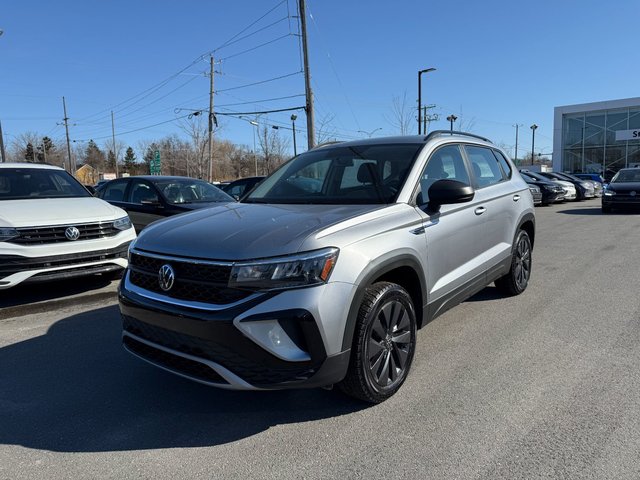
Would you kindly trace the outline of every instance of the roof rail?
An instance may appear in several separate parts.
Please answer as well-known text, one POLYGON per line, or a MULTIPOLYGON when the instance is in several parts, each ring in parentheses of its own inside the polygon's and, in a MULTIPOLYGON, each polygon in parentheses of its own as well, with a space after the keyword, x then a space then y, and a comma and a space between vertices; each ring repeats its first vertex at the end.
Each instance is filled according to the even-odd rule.
POLYGON ((442 135, 458 135, 471 137, 476 138, 490 143, 494 143, 492 141, 482 136, 471 133, 459 131, 451 130, 437 130, 429 133, 425 138, 425 142, 428 141, 434 137, 442 135))
POLYGON ((331 145, 339 144, 340 143, 344 143, 344 141, 342 140, 333 140, 331 141, 327 141, 314 146, 313 149, 325 147, 331 145))

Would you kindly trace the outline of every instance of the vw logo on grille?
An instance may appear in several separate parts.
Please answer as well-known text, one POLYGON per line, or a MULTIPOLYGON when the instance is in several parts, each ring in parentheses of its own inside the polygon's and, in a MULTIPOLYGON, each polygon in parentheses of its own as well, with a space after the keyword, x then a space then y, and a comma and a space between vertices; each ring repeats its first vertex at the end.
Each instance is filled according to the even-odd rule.
POLYGON ((631 191, 630 194, 630 196, 634 197, 635 195, 636 197, 636 191, 631 191))
POLYGON ((166 292, 170 290, 173 286, 175 279, 175 274, 173 269, 170 264, 165 264, 160 268, 158 276, 159 285, 162 290, 166 292))
POLYGON ((73 241, 77 240, 78 239, 80 235, 80 231, 76 227, 73 226, 69 227, 65 230, 65 236, 68 240, 73 241))

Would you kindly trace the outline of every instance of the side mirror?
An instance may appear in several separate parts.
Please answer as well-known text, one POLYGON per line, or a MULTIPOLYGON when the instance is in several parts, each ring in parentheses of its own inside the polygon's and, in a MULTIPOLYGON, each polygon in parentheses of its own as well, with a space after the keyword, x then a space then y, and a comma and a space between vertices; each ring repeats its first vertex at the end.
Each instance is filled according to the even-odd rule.
POLYGON ((465 183, 455 180, 443 179, 437 181, 432 184, 428 191, 428 195, 429 201, 427 211, 429 213, 434 213, 438 212, 441 206, 447 204, 453 204, 469 202, 474 198, 475 193, 473 187, 465 183))

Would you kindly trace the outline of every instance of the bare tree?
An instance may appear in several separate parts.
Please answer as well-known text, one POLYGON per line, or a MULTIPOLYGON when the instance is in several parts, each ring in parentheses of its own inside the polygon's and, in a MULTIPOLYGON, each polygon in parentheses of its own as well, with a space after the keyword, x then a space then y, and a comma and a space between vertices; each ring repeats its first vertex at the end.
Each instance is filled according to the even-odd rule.
POLYGON ((34 132, 26 132, 18 135, 13 139, 10 145, 10 155, 16 160, 22 162, 26 161, 29 162, 37 162, 37 148, 41 140, 39 135, 34 132))
POLYGON ((263 161, 262 172, 264 175, 268 175, 284 162, 288 156, 287 154, 289 150, 289 141, 283 138, 279 135, 279 131, 268 127, 265 125, 258 136, 259 145, 263 155, 263 161))
POLYGON ((392 99, 391 116, 389 117, 385 116, 386 121, 401 135, 407 135, 411 132, 414 121, 414 112, 415 108, 410 105, 407 100, 407 94, 405 90, 402 96, 394 96, 392 99))
POLYGON ((316 145, 320 145, 329 141, 336 140, 337 136, 337 130, 332 124, 336 116, 332 114, 328 114, 319 118, 316 122, 316 145))
POLYGON ((193 150, 193 158, 188 159, 189 164, 186 169, 190 171, 190 175, 199 178, 207 178, 208 158, 208 126, 207 122, 202 115, 195 115, 183 120, 179 124, 180 128, 189 136, 193 150))

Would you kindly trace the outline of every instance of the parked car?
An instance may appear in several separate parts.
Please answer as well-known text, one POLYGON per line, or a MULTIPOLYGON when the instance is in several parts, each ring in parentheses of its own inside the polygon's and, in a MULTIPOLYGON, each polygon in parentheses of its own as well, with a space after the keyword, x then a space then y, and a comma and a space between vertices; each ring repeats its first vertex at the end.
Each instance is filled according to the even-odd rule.
POLYGON ((520 171, 530 177, 534 178, 539 181, 552 182, 560 186, 564 191, 564 200, 572 201, 573 200, 577 200, 577 193, 575 185, 571 182, 570 182, 553 177, 549 177, 545 176, 538 172, 534 172, 524 169, 520 171))
POLYGON ((235 201, 234 199, 213 185, 205 181, 187 177, 169 176, 134 176, 112 180, 101 187, 96 195, 100 198, 127 211, 135 228, 138 232, 154 221, 185 212, 235 201))
POLYGON ((542 205, 542 195, 541 190, 538 186, 530 184, 529 185, 529 189, 531 193, 534 205, 542 205))
POLYGON ((569 173, 561 172, 556 172, 561 176, 565 178, 569 181, 581 182, 584 184, 585 182, 590 185, 594 196, 590 196, 589 189, 587 186, 587 192, 585 198, 592 198, 601 196, 603 188, 602 183, 591 179, 585 179, 581 178, 569 173))
POLYGON ((562 186, 549 180, 536 178, 524 172, 520 172, 522 177, 530 186, 535 186, 539 188, 541 192, 541 205, 548 205, 552 203, 564 201, 565 199, 565 191, 562 186))
POLYGON ((130 243, 136 236, 126 212, 92 196, 75 178, 61 168, 43 164, 17 163, 0 163, 0 290, 9 288, 21 283, 63 279, 96 274, 101 274, 111 278, 120 276, 127 265, 127 251, 130 243))
POLYGON ((374 404, 386 400, 400 388, 410 370, 416 346, 416 329, 494 281, 498 290, 512 296, 526 290, 531 270, 535 225, 534 207, 529 189, 505 153, 483 137, 444 130, 420 136, 367 139, 315 148, 288 161, 239 202, 181 215, 156 224, 143 231, 130 251, 131 263, 119 290, 125 349, 156 366, 205 384, 231 389, 275 389, 337 385, 346 393, 374 404))
POLYGON ((575 177, 572 178, 570 175, 558 172, 540 172, 540 174, 546 177, 564 181, 571 183, 575 186, 577 195, 577 200, 584 200, 590 198, 594 198, 595 196, 594 186, 590 181, 586 180, 579 179, 575 177))
POLYGON ((603 178, 600 174, 594 173, 572 173, 572 175, 582 179, 589 180, 591 180, 595 182, 599 182, 600 184, 604 184, 605 182, 603 178))
POLYGON ((228 184, 221 187, 223 191, 237 200, 241 198, 252 189, 261 181, 264 179, 264 176, 255 176, 253 177, 248 177, 236 180, 228 183, 228 184))
POLYGON ((611 212, 613 208, 636 208, 640 207, 640 168, 626 168, 618 171, 604 191, 602 198, 602 212, 607 213, 611 212))

